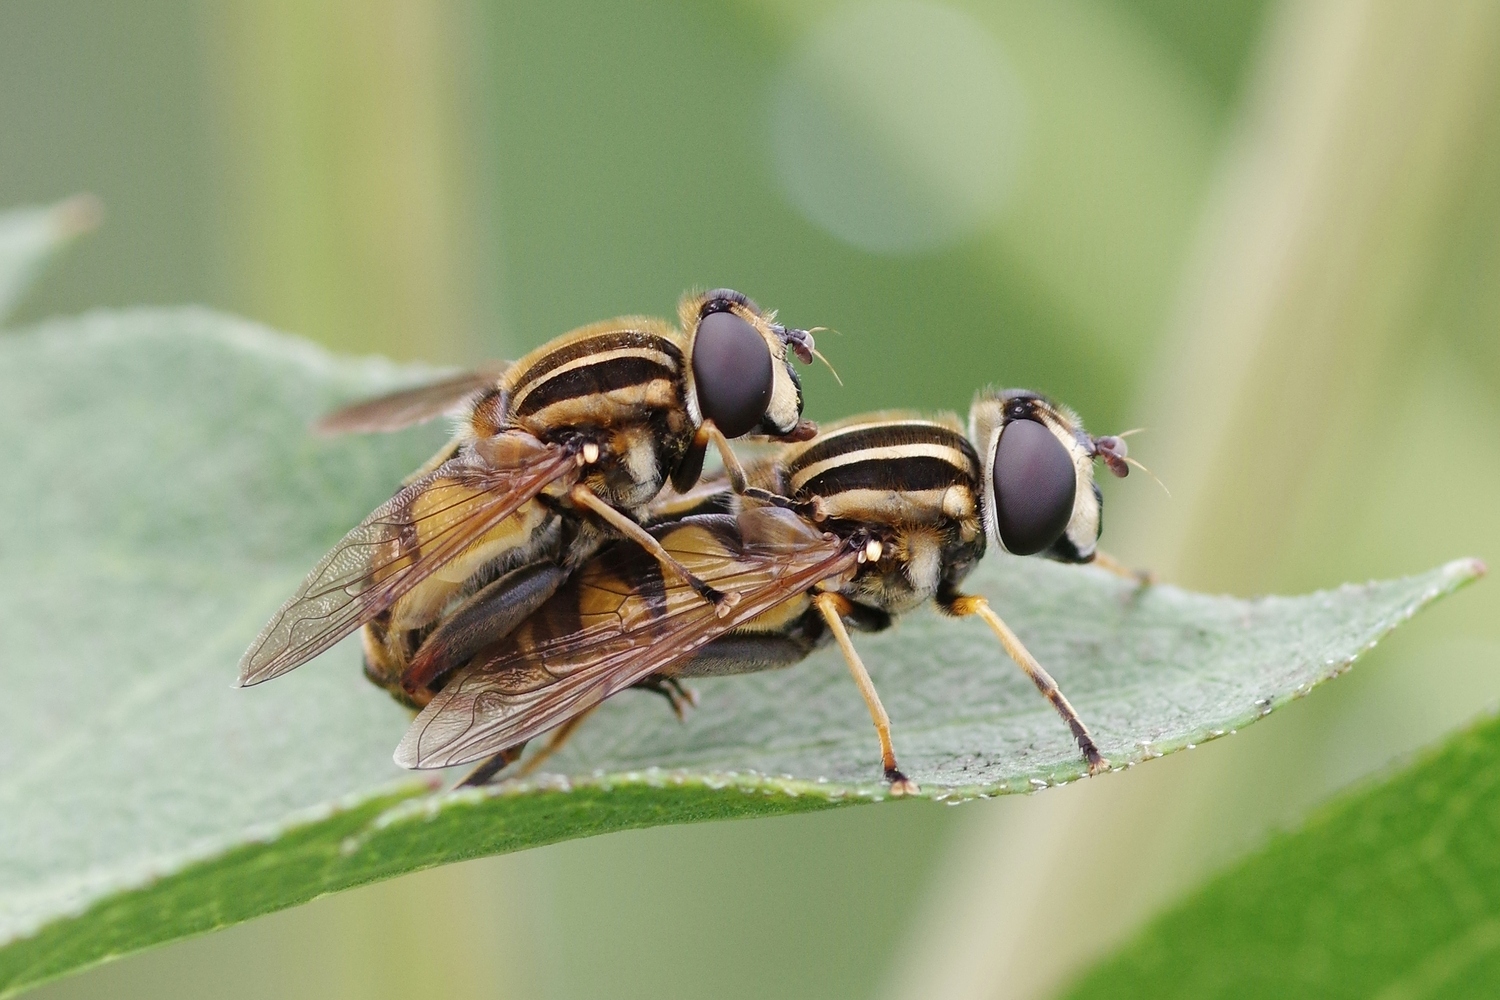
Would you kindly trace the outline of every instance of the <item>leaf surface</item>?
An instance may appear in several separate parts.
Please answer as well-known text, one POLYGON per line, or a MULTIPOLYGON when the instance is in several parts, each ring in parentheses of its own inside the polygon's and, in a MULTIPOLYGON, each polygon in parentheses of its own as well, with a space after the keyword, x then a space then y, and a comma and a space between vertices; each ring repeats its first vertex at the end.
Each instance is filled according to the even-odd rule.
MULTIPOLYGON (((822 808, 882 798, 876 741, 862 702, 832 650, 787 671, 699 682, 702 706, 679 725, 659 698, 629 691, 607 703, 553 763, 560 774, 483 793, 433 793, 434 781, 401 771, 390 759, 409 716, 363 679, 352 640, 274 683, 235 690, 235 662, 258 628, 327 549, 442 442, 441 426, 390 436, 315 438, 307 426, 332 406, 434 374, 377 360, 347 360, 225 315, 189 309, 93 313, 0 339, 0 548, 5 563, 0 741, 0 995, 115 955, 295 904, 322 893, 454 860, 625 828, 822 808)), ((1054 674, 1115 764, 1124 767, 1237 729, 1339 672, 1393 626, 1480 571, 1462 560, 1418 576, 1289 598, 1242 600, 1135 586, 1097 570, 991 556, 972 579, 1054 674)), ((977 621, 954 622, 922 611, 885 634, 857 639, 893 720, 900 762, 931 797, 952 799, 1020 791, 1080 777, 1083 765, 1065 728, 977 621)))

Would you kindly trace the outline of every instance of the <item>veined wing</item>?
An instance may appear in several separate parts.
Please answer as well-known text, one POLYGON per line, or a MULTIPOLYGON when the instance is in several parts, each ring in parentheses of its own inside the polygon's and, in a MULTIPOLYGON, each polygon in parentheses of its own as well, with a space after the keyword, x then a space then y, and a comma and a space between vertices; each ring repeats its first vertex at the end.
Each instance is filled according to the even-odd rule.
POLYGON ((486 364, 472 371, 465 372, 437 382, 391 393, 342 408, 320 418, 312 427, 316 433, 329 436, 356 433, 392 432, 431 421, 442 416, 457 414, 477 394, 493 387, 511 363, 503 361, 486 364))
POLYGON ((465 452, 411 483, 349 532, 317 565, 294 594, 265 626, 240 661, 240 686, 253 685, 285 673, 327 649, 370 620, 467 549, 551 483, 576 473, 577 464, 571 452, 519 431, 509 431, 486 450, 504 460, 484 462, 465 452))
POLYGON ((439 692, 408 729, 394 756, 405 767, 430 768, 469 763, 529 740, 650 675, 679 665, 715 638, 784 603, 799 598, 820 581, 850 573, 858 564, 856 547, 785 510, 756 507, 738 514, 693 516, 652 529, 665 548, 700 578, 721 590, 738 592, 742 599, 724 619, 689 586, 663 575, 659 564, 636 545, 620 541, 590 562, 513 634, 479 656, 439 692))

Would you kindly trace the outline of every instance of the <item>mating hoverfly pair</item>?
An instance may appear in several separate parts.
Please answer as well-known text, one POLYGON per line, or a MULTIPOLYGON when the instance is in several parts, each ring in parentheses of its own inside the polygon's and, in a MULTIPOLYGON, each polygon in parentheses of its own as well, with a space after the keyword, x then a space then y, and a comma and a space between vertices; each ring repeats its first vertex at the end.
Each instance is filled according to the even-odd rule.
POLYGON ((895 795, 917 790, 897 765, 888 719, 848 631, 877 631, 928 599, 950 616, 978 615, 1067 722, 1092 773, 1108 765, 1058 687, 984 599, 958 589, 991 540, 1008 552, 1078 563, 1096 561, 1101 505, 1092 462, 1124 476, 1127 452, 1120 437, 1089 437, 1074 414, 1033 393, 982 391, 972 409, 968 436, 955 418, 886 413, 839 422, 819 433, 801 417, 801 388, 788 354, 809 363, 815 353, 811 332, 782 326, 743 295, 723 290, 683 298, 680 328, 634 316, 581 328, 504 367, 355 406, 324 420, 330 430, 394 429, 461 407, 465 418, 455 439, 332 550, 258 636, 241 661, 241 685, 256 684, 296 667, 363 625, 367 676, 419 712, 395 754, 398 764, 423 769, 484 761, 465 783, 482 784, 519 757, 529 741, 551 731, 547 745, 522 763, 527 771, 547 757, 600 702, 628 686, 658 691, 679 711, 690 698, 681 679, 788 667, 831 640, 839 645, 876 725, 885 777, 895 795), (727 440, 753 433, 784 444, 771 458, 742 467, 727 440), (696 486, 710 443, 724 462, 721 478, 696 486))

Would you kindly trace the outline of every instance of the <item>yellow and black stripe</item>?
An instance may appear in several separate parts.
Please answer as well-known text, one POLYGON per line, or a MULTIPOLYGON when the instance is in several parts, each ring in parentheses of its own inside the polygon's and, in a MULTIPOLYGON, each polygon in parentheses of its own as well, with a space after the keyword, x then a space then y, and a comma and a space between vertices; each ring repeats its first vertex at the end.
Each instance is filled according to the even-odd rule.
POLYGON ((788 495, 801 501, 817 497, 829 517, 886 523, 903 521, 928 508, 932 518, 951 516, 962 508, 973 509, 974 491, 980 472, 980 460, 955 417, 931 419, 901 412, 872 415, 832 425, 807 444, 789 448, 780 458, 782 485, 788 495))
POLYGON ((592 423, 618 416, 608 410, 667 405, 683 406, 684 354, 678 334, 659 321, 644 319, 634 322, 618 320, 583 328, 561 345, 550 345, 543 351, 523 358, 508 372, 503 385, 509 418, 519 425, 553 427, 592 423))

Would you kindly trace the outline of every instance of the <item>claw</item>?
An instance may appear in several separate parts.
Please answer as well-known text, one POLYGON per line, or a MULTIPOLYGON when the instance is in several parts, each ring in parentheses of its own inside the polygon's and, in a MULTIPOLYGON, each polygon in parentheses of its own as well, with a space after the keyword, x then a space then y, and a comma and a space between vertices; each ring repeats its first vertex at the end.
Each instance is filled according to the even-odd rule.
POLYGON ((1096 748, 1090 747, 1085 750, 1085 756, 1090 776, 1094 776, 1110 770, 1110 762, 1100 754, 1096 748))
POLYGON ((890 783, 889 794, 893 797, 899 797, 916 795, 920 793, 920 788, 917 783, 911 780, 898 770, 894 769, 887 769, 885 773, 886 780, 890 783))
POLYGON ((722 618, 727 617, 740 602, 741 596, 739 592, 721 592, 714 601, 717 617, 722 618))

